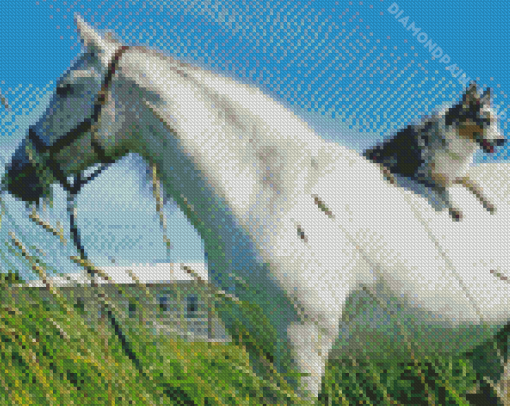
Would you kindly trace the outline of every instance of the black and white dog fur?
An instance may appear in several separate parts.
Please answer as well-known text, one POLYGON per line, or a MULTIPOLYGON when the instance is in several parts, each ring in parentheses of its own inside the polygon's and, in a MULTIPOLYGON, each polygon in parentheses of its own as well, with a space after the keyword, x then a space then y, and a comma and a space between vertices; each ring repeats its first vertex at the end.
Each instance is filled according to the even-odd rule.
POLYGON ((458 221, 462 219, 462 212, 451 204, 448 189, 451 185, 458 184, 463 185, 479 199, 485 209, 492 214, 497 210, 483 195, 481 187, 468 177, 467 173, 476 151, 481 147, 485 153, 493 153, 496 147, 504 144, 505 140, 498 127, 497 115, 490 105, 490 87, 480 97, 478 93, 476 83, 472 82, 458 104, 425 118, 418 124, 411 124, 391 138, 372 148, 365 150, 363 156, 379 164, 385 176, 391 183, 395 183, 394 173, 411 178, 433 189, 448 209, 453 220, 458 221))

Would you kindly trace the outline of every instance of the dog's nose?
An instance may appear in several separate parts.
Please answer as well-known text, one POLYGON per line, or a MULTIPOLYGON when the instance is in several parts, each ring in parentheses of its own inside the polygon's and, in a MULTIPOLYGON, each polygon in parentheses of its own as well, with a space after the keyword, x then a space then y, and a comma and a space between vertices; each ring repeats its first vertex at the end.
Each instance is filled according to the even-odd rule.
POLYGON ((21 199, 26 202, 37 202, 44 195, 44 189, 35 167, 30 160, 26 151, 26 144, 27 140, 25 139, 15 152, 10 163, 6 167, 6 172, 1 185, 11 194, 21 199))
POLYGON ((500 138, 496 140, 496 146, 502 146, 506 143, 506 139, 504 138, 500 138))

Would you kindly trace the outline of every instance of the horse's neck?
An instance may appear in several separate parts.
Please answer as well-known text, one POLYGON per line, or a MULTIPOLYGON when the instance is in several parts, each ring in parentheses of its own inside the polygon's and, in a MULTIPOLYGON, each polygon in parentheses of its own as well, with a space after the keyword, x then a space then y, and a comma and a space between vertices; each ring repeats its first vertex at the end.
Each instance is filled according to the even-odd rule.
POLYGON ((166 193, 174 198, 200 233, 206 246, 221 242, 224 246, 218 255, 227 261, 239 255, 241 233, 252 243, 259 243, 272 228, 269 224, 275 224, 300 196, 309 192, 317 178, 335 158, 335 146, 325 142, 291 112, 256 89, 196 68, 176 67, 169 63, 164 64, 159 60, 145 61, 138 58, 139 68, 166 75, 155 87, 156 74, 149 77, 138 76, 139 86, 147 88, 154 87, 161 99, 153 102, 149 100, 140 115, 140 140, 144 140, 139 153, 149 160, 157 164, 166 193))
POLYGON ((303 122, 292 113, 257 89, 203 70, 149 56, 146 60, 137 59, 137 63, 148 64, 141 67, 157 73, 144 78, 138 78, 141 86, 157 91, 161 99, 153 102, 148 101, 149 106, 141 116, 142 139, 148 140, 141 153, 158 162, 175 195, 183 194, 202 216, 206 218, 215 197, 221 198, 241 224, 252 210, 260 211, 265 208, 270 212, 292 203, 296 196, 306 192, 322 169, 331 161, 331 146, 321 139, 303 122))

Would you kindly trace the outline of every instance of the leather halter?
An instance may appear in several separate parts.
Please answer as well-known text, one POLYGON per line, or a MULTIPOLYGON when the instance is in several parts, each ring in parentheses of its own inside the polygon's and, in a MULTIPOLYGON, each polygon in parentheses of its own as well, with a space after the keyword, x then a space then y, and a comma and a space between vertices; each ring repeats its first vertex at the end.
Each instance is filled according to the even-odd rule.
MULTIPOLYGON (((115 53, 108 66, 108 69, 100 90, 95 99, 93 113, 66 134, 66 136, 60 138, 53 144, 49 146, 42 142, 34 130, 30 127, 28 137, 32 144, 35 150, 39 154, 48 154, 43 159, 45 165, 51 169, 53 175, 62 185, 67 190, 73 193, 77 193, 80 187, 98 174, 97 172, 84 182, 75 182, 71 186, 65 175, 53 157, 63 149, 69 146, 85 133, 92 132, 91 144, 94 151, 98 156, 103 164, 110 164, 115 161, 107 156, 104 149, 99 143, 95 137, 96 128, 101 116, 102 110, 108 99, 108 92, 119 61, 124 52, 131 47, 122 45, 115 53)), ((78 174, 78 181, 82 177, 78 174)))

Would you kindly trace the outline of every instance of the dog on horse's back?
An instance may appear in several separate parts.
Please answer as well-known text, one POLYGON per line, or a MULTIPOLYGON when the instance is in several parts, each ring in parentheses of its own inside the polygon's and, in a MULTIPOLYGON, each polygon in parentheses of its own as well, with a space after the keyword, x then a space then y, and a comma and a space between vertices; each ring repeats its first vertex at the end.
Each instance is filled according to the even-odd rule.
POLYGON ((464 94, 461 101, 452 107, 424 119, 418 124, 412 124, 400 131, 393 137, 374 147, 364 151, 364 156, 380 165, 385 176, 391 183, 395 183, 395 174, 411 178, 431 188, 437 194, 448 209, 453 220, 458 221, 462 219, 462 212, 451 204, 448 188, 456 183, 465 187, 474 194, 491 214, 495 213, 496 209, 483 194, 481 188, 466 175, 476 151, 480 148, 487 153, 493 153, 496 147, 504 144, 505 140, 498 128, 496 112, 490 107, 490 88, 480 96, 473 81, 464 94))

